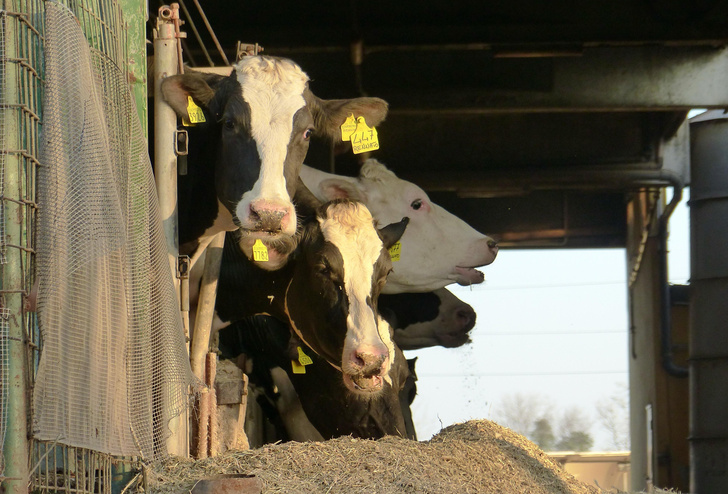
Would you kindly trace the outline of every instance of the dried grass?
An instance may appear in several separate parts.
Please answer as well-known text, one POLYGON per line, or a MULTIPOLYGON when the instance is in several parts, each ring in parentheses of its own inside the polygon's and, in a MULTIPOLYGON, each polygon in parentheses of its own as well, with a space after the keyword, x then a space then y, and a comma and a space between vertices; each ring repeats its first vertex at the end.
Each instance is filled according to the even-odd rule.
POLYGON ((294 442, 266 446, 255 450, 231 451, 217 457, 198 461, 176 458, 152 466, 148 473, 149 493, 188 493, 198 479, 238 473, 254 475, 262 480, 265 493, 341 493, 350 494, 419 493, 582 494, 598 494, 606 492, 577 480, 526 438, 487 420, 478 420, 447 427, 429 441, 420 442, 394 437, 386 437, 376 441, 342 437, 323 442, 298 443, 294 442))

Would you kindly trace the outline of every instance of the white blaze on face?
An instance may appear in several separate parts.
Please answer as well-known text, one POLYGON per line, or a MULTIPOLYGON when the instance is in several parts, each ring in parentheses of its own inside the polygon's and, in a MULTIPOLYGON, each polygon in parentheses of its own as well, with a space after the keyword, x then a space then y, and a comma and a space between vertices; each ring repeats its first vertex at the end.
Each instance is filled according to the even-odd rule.
POLYGON ((384 381, 391 385, 392 385, 392 380, 390 374, 390 369, 394 362, 395 354, 394 341, 392 340, 391 333, 392 335, 391 326, 387 322, 378 315, 377 317, 378 323, 378 331, 381 339, 387 348, 389 357, 386 363, 386 367, 383 371, 383 375, 384 381))
POLYGON ((351 203, 331 204, 327 211, 327 219, 319 218, 320 226, 325 240, 335 245, 342 255, 344 268, 344 284, 349 303, 349 312, 347 318, 347 334, 345 344, 345 355, 348 349, 355 349, 372 345, 379 346, 389 340, 389 330, 385 331, 387 340, 383 340, 377 319, 371 306, 366 303, 371 294, 374 266, 378 259, 382 248, 382 242, 374 228, 372 216, 363 204, 351 203))
POLYGON ((245 193, 242 200, 235 210, 238 218, 245 218, 249 204, 257 198, 278 202, 285 205, 292 203, 286 188, 284 173, 284 165, 292 132, 294 114, 306 104, 303 94, 309 78, 299 67, 291 61, 257 57, 245 57, 236 66, 237 77, 242 89, 243 97, 250 107, 251 115, 251 134, 256 143, 261 162, 260 175, 252 190, 245 193))

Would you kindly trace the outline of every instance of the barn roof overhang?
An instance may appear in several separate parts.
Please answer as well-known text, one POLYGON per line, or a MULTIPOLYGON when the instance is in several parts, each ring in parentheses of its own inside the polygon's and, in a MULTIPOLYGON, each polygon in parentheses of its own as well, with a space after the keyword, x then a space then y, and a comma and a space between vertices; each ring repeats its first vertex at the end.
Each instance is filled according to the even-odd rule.
MULTIPOLYGON (((728 108, 728 0, 651 2, 623 0, 580 2, 558 1, 525 1, 494 4, 476 1, 432 2, 304 2, 277 4, 276 8, 256 3, 232 10, 228 2, 205 2, 205 13, 229 59, 234 59, 236 41, 261 44, 267 54, 291 57, 310 75, 313 92, 324 98, 339 98, 366 95, 382 97, 390 103, 390 115, 379 128, 380 148, 374 155, 401 176, 422 185, 432 198, 485 232, 498 235, 507 246, 601 247, 626 245, 625 195, 644 187, 687 184, 689 161, 689 137, 684 121, 690 108, 728 108)), ((347 174, 356 174, 357 159, 349 153, 336 154, 330 145, 318 144, 310 149, 306 164, 347 174)), ((192 3, 186 1, 190 16, 210 50, 212 63, 222 65, 192 3)), ((186 52, 197 65, 209 65, 194 36, 187 34, 186 52)))

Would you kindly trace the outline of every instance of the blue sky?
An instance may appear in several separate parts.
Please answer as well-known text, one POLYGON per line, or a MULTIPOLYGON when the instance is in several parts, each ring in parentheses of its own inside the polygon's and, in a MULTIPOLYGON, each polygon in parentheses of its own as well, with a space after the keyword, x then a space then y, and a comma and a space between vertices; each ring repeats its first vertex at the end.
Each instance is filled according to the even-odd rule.
MULTIPOLYGON (((594 450, 606 449, 609 443, 596 418, 595 408, 597 401, 611 395, 620 383, 627 383, 628 327, 626 273, 626 254, 624 249, 569 250, 502 250, 493 264, 485 268, 486 283, 471 287, 449 286, 452 292, 473 306, 477 314, 477 322, 472 334, 473 343, 457 349, 435 348, 406 352, 408 359, 417 355, 418 393, 412 407, 419 440, 427 440, 444 426, 472 419, 484 418, 495 420, 503 396, 516 393, 541 395, 554 403, 559 410, 578 405, 593 422, 594 450)), ((684 197, 671 218, 669 244, 670 282, 685 283, 689 277, 689 247, 687 197, 684 197)))

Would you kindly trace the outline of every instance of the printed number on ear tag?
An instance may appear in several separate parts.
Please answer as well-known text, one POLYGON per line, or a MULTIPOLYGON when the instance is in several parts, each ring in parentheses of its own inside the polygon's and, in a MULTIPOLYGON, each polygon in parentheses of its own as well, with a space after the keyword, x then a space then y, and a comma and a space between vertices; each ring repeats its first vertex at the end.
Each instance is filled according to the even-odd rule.
POLYGON ((183 118, 183 125, 188 126, 200 123, 206 122, 203 110, 195 103, 191 96, 188 96, 187 112, 190 120, 183 118))
POLYGON ((254 261, 265 262, 269 260, 267 247, 264 245, 260 239, 256 239, 252 249, 253 251, 253 257, 254 261))
POLYGON ((379 144, 377 132, 375 127, 369 127, 366 123, 364 117, 358 117, 356 131, 352 134, 350 138, 352 145, 353 154, 358 154, 379 149, 379 144))
POLYGON ((313 361, 309 356, 304 353, 303 349, 299 346, 298 348, 297 346, 299 359, 298 360, 301 365, 306 366, 304 365, 309 365, 313 363, 313 361))
POLYGON ((395 261, 399 261, 401 256, 401 242, 399 241, 392 245, 388 250, 392 261, 395 262, 395 261))

